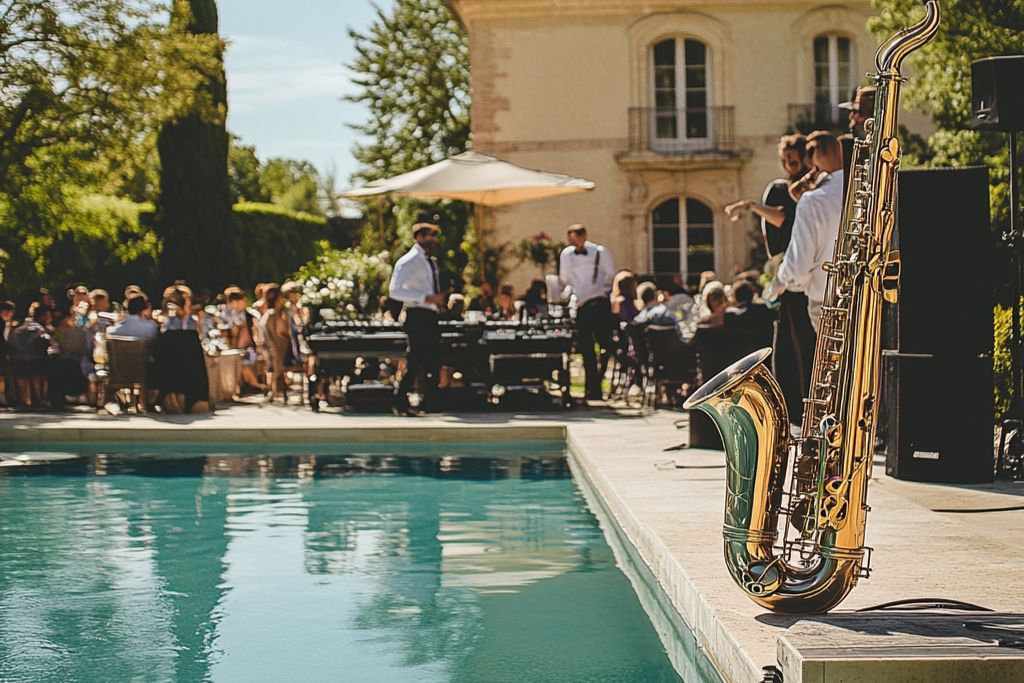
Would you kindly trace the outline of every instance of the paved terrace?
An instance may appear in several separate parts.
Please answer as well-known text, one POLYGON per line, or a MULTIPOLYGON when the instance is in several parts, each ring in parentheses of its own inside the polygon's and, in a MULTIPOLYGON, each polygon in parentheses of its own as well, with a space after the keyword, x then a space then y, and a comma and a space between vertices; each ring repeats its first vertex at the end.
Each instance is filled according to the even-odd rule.
POLYGON ((596 409, 547 414, 471 414, 408 418, 310 413, 306 408, 237 404, 210 416, 167 417, 0 413, 0 438, 25 444, 168 440, 183 441, 320 441, 527 440, 568 439, 575 473, 585 478, 589 495, 598 495, 651 569, 664 591, 728 681, 761 681, 761 667, 781 663, 786 681, 1024 681, 1024 649, 993 646, 995 636, 963 629, 964 621, 1024 624, 1024 484, 1002 483, 985 486, 955 486, 908 483, 887 478, 879 460, 871 486, 868 541, 875 549, 872 578, 863 580, 839 609, 827 616, 786 617, 769 614, 746 599, 727 576, 722 559, 721 523, 724 494, 723 454, 704 450, 664 451, 686 438, 673 424, 679 413, 659 412, 652 415, 596 409), (895 600, 918 597, 953 599, 983 605, 999 613, 985 615, 944 612, 860 613, 856 610, 895 600))

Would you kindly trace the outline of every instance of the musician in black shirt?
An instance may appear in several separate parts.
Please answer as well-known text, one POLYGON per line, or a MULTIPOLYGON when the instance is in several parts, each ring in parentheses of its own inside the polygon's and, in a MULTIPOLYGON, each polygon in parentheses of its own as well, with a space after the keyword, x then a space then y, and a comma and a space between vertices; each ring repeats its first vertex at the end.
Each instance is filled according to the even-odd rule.
MULTIPOLYGON (((773 372, 782 389, 791 421, 798 422, 803 414, 803 399, 807 396, 816 337, 809 317, 807 296, 802 292, 786 291, 778 298, 779 306, 772 356, 773 372)), ((806 152, 806 137, 800 134, 781 136, 779 146, 780 163, 787 177, 772 180, 766 188, 761 202, 745 199, 726 206, 726 212, 734 222, 747 210, 761 216, 761 227, 770 266, 777 267, 790 242, 797 204, 790 191, 790 186, 798 183, 811 171, 806 152)))

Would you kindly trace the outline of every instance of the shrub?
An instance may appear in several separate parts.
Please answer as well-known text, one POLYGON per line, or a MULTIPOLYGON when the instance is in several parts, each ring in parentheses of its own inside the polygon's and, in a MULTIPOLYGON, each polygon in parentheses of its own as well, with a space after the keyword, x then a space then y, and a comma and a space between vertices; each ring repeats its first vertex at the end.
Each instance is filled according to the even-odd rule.
POLYGON ((316 257, 319 251, 318 243, 325 235, 328 222, 324 218, 305 213, 294 212, 271 204, 240 202, 234 206, 234 228, 237 236, 238 250, 237 258, 224 259, 231 275, 229 279, 245 287, 250 287, 259 282, 280 282, 303 265, 316 257))
POLYGON ((994 420, 998 423, 1002 418, 1009 405, 1013 393, 1011 371, 1011 338, 1012 312, 1010 308, 995 306, 994 311, 994 348, 993 359, 994 381, 994 420))
POLYGON ((114 295, 128 284, 154 282, 160 243, 144 216, 152 214, 152 205, 138 204, 126 199, 99 195, 83 195, 71 203, 54 235, 32 240, 29 244, 39 283, 57 291, 75 281, 106 288, 114 295))
MULTIPOLYGON (((53 234, 32 234, 15 249, 9 249, 8 267, 0 266, 10 276, 2 285, 12 292, 28 292, 44 285, 57 293, 72 283, 83 282, 89 286, 108 289, 115 301, 126 284, 140 284, 151 295, 166 283, 160 281, 158 264, 162 246, 153 225, 154 210, 151 204, 137 204, 127 199, 100 195, 81 195, 68 200, 53 234)), ((232 229, 239 247, 232 252, 219 255, 225 280, 250 288, 258 282, 280 281, 319 253, 318 241, 324 237, 327 223, 324 218, 289 211, 271 204, 241 203, 234 207, 232 229)))
POLYGON ((340 250, 328 249, 326 243, 321 243, 322 252, 315 258, 301 267, 294 277, 302 283, 302 300, 304 304, 319 308, 332 308, 347 316, 353 316, 375 312, 380 296, 386 295, 392 271, 389 252, 369 254, 353 249, 340 250))

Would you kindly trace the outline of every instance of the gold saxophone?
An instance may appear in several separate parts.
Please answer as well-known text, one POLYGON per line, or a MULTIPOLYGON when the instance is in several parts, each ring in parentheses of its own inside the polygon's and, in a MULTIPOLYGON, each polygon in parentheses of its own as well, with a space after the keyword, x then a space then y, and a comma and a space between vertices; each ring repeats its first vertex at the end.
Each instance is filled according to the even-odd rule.
POLYGON ((880 368, 881 303, 896 300, 900 255, 888 248, 895 224, 895 188, 900 149, 896 134, 902 60, 932 39, 940 26, 937 1, 927 0, 925 19, 889 38, 876 52, 876 107, 873 120, 866 122, 867 139, 854 145, 848 192, 832 261, 823 265, 828 273, 811 381, 799 439, 790 438, 787 410, 778 383, 764 364, 772 349, 757 350, 719 373, 689 398, 684 407, 704 411, 714 420, 723 438, 727 460, 724 534, 726 563, 733 579, 757 604, 781 613, 823 613, 841 602, 868 568, 869 550, 864 544, 867 511, 866 496, 872 465, 880 368), (791 447, 796 455, 791 470, 787 465, 791 447))

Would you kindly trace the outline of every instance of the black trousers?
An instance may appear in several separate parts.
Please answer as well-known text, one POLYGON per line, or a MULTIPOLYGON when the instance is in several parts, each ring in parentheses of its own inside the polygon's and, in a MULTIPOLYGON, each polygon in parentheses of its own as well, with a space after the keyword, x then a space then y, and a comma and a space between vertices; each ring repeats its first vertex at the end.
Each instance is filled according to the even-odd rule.
POLYGON ((420 377, 420 388, 424 398, 424 404, 428 406, 435 401, 440 368, 440 332, 438 324, 438 313, 428 309, 418 308, 407 308, 404 329, 408 337, 407 365, 406 372, 399 385, 396 401, 400 408, 408 404, 407 394, 413 390, 416 379, 420 377))
POLYGON ((804 293, 786 291, 779 297, 780 306, 774 342, 773 371, 783 393, 787 407, 789 421, 794 424, 801 424, 804 409, 803 400, 808 394, 816 340, 816 336, 808 314, 808 298, 804 293))
POLYGON ((584 364, 586 393, 588 397, 598 397, 602 394, 601 384, 612 346, 613 319, 609 299, 602 297, 588 300, 578 307, 576 317, 577 348, 582 355, 584 364), (600 363, 595 348, 595 344, 600 347, 600 363))

